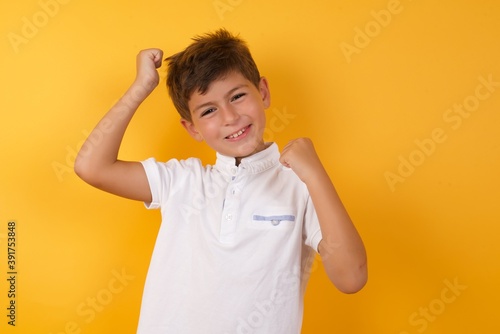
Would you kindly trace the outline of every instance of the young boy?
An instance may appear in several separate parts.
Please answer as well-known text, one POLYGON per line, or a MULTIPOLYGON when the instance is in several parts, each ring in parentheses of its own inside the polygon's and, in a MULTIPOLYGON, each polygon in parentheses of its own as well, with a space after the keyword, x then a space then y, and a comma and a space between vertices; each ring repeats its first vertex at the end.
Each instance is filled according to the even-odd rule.
POLYGON ((202 166, 199 159, 171 160, 163 164, 151 158, 141 162, 118 161, 118 151, 127 126, 140 105, 159 83, 158 69, 162 62, 162 51, 157 49, 142 50, 137 57, 137 76, 131 87, 98 124, 82 147, 75 163, 75 171, 86 182, 105 191, 128 198, 145 202, 148 208, 161 208, 162 220, 144 290, 138 333, 149 334, 220 334, 249 333, 284 334, 300 333, 303 309, 303 296, 315 251, 319 252, 327 274, 335 286, 344 293, 355 293, 365 285, 367 278, 366 256, 363 243, 341 202, 309 139, 301 138, 289 142, 280 153, 276 144, 264 142, 265 110, 270 106, 270 93, 267 79, 261 76, 245 43, 223 29, 198 38, 185 50, 167 59, 169 63, 167 84, 171 98, 181 117, 181 124, 195 140, 204 141, 215 150, 217 159, 215 165, 202 166), (102 138, 97 146, 93 144, 92 138, 97 135, 102 138))

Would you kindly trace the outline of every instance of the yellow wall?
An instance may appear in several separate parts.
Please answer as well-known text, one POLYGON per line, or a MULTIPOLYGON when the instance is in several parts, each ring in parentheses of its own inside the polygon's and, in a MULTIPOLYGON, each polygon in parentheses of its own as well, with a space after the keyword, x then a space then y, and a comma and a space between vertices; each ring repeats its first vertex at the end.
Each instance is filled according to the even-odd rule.
MULTIPOLYGON (((192 36, 224 26, 247 39, 263 74, 269 78, 273 96, 269 117, 275 119, 266 136, 283 146, 290 138, 310 135, 365 241, 369 256, 370 281, 358 295, 341 295, 328 283, 320 265, 315 267, 308 289, 303 333, 498 333, 500 229, 499 201, 500 197, 500 6, 498 1, 361 0, 357 1, 240 0, 138 1, 23 0, 2 2, 0 6, 0 118, 0 276, 9 278, 7 264, 8 222, 15 222, 16 244, 15 264, 16 298, 7 298, 10 285, 4 277, 0 282, 1 333, 134 333, 145 275, 159 223, 159 213, 145 210, 141 204, 105 194, 83 183, 71 172, 75 153, 93 126, 127 87, 135 75, 135 54, 144 47, 161 47, 167 56, 187 46, 192 36), (7 325, 10 300, 16 301, 16 328, 7 325)), ((163 82, 137 114, 125 138, 121 158, 139 160, 153 155, 160 159, 198 155, 207 163, 213 162, 213 152, 191 140, 182 130, 166 92, 163 82)))

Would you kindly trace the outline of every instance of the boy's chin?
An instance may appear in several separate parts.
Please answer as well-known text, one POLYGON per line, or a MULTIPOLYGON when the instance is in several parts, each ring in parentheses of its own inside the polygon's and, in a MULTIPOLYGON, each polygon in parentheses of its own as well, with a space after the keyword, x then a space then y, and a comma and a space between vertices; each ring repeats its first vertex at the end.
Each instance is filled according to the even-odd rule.
POLYGON ((245 143, 238 147, 235 153, 235 157, 240 158, 244 158, 250 156, 263 150, 268 146, 262 141, 258 142, 253 142, 245 143))

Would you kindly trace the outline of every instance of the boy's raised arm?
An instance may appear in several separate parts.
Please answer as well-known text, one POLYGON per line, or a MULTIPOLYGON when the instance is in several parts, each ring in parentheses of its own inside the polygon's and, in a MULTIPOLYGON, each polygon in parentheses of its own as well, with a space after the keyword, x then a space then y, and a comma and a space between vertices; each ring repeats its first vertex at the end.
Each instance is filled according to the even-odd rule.
POLYGON ((122 97, 105 115, 92 131, 80 150, 77 156, 74 167, 76 174, 86 182, 102 190, 127 198, 147 202, 151 202, 151 193, 145 172, 140 162, 118 161, 118 152, 127 127, 139 106, 155 88, 159 82, 159 76, 157 70, 161 65, 163 54, 160 49, 147 49, 140 52, 137 56, 137 74, 134 82, 122 97))
POLYGON ((329 278, 338 289, 345 293, 354 293, 360 290, 367 283, 367 260, 365 248, 363 242, 342 203, 310 140, 306 138, 300 138, 290 142, 284 147, 280 159, 282 164, 292 169, 306 185, 308 189, 317 214, 323 238, 319 245, 319 250, 325 270, 329 278))

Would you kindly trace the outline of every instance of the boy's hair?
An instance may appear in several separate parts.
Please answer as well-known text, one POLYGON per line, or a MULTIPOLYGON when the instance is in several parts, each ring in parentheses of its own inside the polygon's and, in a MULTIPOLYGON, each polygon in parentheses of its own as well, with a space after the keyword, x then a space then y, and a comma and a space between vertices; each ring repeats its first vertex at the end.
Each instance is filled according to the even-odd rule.
POLYGON ((258 88, 260 80, 260 74, 247 45, 243 40, 224 29, 220 29, 215 32, 193 38, 194 42, 184 50, 167 58, 168 64, 167 85, 171 99, 181 117, 186 120, 192 121, 188 103, 192 94, 196 91, 202 94, 206 93, 211 83, 223 77, 233 71, 237 71, 258 88))

